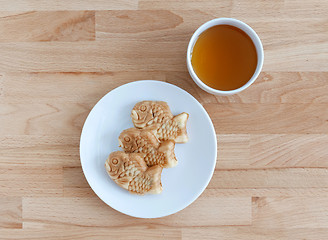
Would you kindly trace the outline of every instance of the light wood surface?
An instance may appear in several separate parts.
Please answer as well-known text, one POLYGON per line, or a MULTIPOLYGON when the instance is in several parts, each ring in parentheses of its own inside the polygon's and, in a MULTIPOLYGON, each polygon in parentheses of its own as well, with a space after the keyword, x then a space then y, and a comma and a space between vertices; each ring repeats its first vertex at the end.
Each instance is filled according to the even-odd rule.
POLYGON ((0 239, 246 239, 328 239, 328 1, 324 0, 305 1, 301 0, 269 1, 247 0, 225 1, 183 0, 95 0, 50 1, 40 0, 0 0, 0 239), (102 202, 89 187, 82 172, 79 156, 79 140, 83 123, 95 103, 109 91, 123 84, 142 79, 155 79, 175 84, 192 94, 207 110, 213 121, 218 136, 218 158, 215 173, 207 189, 193 204, 176 214, 158 219, 136 219, 117 212, 102 202), (193 31, 204 22, 217 17, 234 17, 251 25, 262 39, 265 55, 263 70, 256 82, 248 89, 240 94, 227 97, 213 96, 199 89, 190 78, 185 65, 186 49, 193 31))

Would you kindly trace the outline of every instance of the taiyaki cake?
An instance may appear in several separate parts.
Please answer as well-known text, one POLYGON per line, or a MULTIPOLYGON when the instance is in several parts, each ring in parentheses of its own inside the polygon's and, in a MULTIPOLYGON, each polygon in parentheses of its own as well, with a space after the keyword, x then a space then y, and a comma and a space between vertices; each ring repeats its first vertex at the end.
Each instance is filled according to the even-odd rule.
POLYGON ((106 161, 105 166, 107 172, 111 179, 115 181, 119 186, 133 193, 142 195, 147 193, 154 194, 158 194, 162 192, 161 177, 162 168, 157 165, 148 168, 140 153, 126 153, 121 151, 117 151, 111 153, 106 161))
POLYGON ((142 129, 146 128, 154 130, 155 136, 161 141, 172 140, 177 143, 184 143, 188 141, 186 126, 189 114, 184 112, 178 115, 173 116, 167 103, 162 101, 143 101, 136 104, 132 110, 131 115, 132 120, 135 127, 142 129))
POLYGON ((124 151, 130 153, 142 153, 144 160, 149 167, 156 165, 166 168, 174 167, 177 163, 177 161, 174 152, 175 142, 171 140, 168 140, 160 143, 151 131, 144 129, 131 128, 125 130, 120 134, 119 139, 119 146, 123 148, 124 151))

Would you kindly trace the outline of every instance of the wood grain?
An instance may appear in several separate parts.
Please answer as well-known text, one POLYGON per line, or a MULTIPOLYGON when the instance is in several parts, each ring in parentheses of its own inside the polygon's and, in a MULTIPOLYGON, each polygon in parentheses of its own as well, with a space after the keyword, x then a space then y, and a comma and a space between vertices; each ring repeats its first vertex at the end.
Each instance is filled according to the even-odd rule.
POLYGON ((99 199, 94 197, 92 198, 71 198, 67 197, 55 198, 23 198, 23 216, 24 222, 42 223, 47 223, 53 225, 60 225, 87 226, 91 225, 97 227, 121 227, 135 225, 140 226, 161 225, 173 227, 192 226, 241 225, 249 225, 251 222, 251 199, 248 197, 225 197, 214 196, 205 198, 201 197, 193 204, 195 208, 187 208, 176 214, 167 217, 156 219, 138 219, 127 216, 116 211, 110 208, 99 199), (52 213, 50 216, 49 211, 52 213))
POLYGON ((45 104, 54 103, 88 103, 91 107, 107 93, 113 89, 123 84, 139 80, 146 79, 165 80, 165 75, 160 72, 145 71, 145 72, 140 71, 130 72, 122 71, 124 72, 110 72, 96 73, 92 72, 84 73, 55 73, 5 73, 0 75, 0 88, 2 91, 0 94, 0 102, 11 103, 41 103, 45 104), (61 91, 52 91, 53 88, 57 88, 61 91), (20 81, 14 81, 18 79, 20 81))
POLYGON ((157 227, 153 228, 143 227, 129 227, 119 228, 115 227, 97 228, 71 228, 59 232, 57 228, 41 229, 26 229, 22 230, 12 229, 0 229, 0 239, 23 239, 27 240, 44 239, 48 240, 61 238, 64 239, 77 239, 90 240, 95 239, 105 240, 110 238, 117 239, 125 239, 129 240, 140 239, 147 239, 151 240, 156 239, 170 239, 174 240, 179 239, 187 240, 192 239, 196 240, 201 238, 205 239, 214 240, 218 238, 223 239, 250 240, 256 239, 263 240, 275 240, 278 238, 283 240, 298 239, 325 239, 328 233, 327 228, 319 228, 314 231, 308 228, 288 229, 283 230, 275 229, 258 228, 246 226, 222 226, 218 227, 201 227, 183 228, 179 230, 173 228, 157 227), (2 236, 8 236, 5 238, 2 236))
POLYGON ((185 37, 189 36, 188 31, 186 36, 181 35, 181 30, 180 30, 188 19, 185 19, 190 16, 184 12, 181 14, 177 14, 173 12, 165 10, 154 10, 146 11, 138 10, 134 11, 128 10, 126 11, 97 11, 96 15, 97 23, 96 25, 97 39, 102 40, 112 38, 117 38, 126 39, 126 36, 129 36, 129 39, 152 40, 156 39, 162 41, 170 41, 185 40, 185 37), (175 36, 174 32, 179 32, 178 36, 175 36))
POLYGON ((253 198, 253 225, 258 227, 279 228, 285 227, 286 228, 325 228, 328 220, 327 212, 321 210, 327 208, 328 203, 327 198, 318 198, 314 199, 310 197, 286 198, 287 197, 275 198, 267 198, 253 198))
POLYGON ((272 134, 328 134, 328 114, 325 110, 328 106, 324 104, 315 103, 311 104, 239 104, 204 104, 205 109, 207 110, 212 119, 217 133, 233 133, 272 134))
POLYGON ((2 11, 46 11, 69 10, 101 10, 105 9, 110 10, 116 10, 137 9, 138 5, 138 0, 122 0, 118 1, 112 0, 86 0, 88 1, 74 0, 69 1, 61 0, 52 1, 40 0, 1 0, 0 2, 2 11))
MULTIPOLYGON (((96 35, 101 41, 90 43, 81 42, 68 44, 58 43, 45 43, 41 44, 27 43, 16 44, 6 43, 0 44, 0 54, 4 56, 0 62, 0 67, 6 71, 17 71, 44 72, 58 71, 63 72, 87 72, 152 70, 153 71, 186 71, 185 60, 186 50, 188 41, 195 29, 199 26, 199 22, 204 22, 213 18, 213 16, 200 12, 197 17, 193 11, 165 11, 161 10, 151 11, 138 11, 111 11, 96 13, 96 35)), ((325 20, 318 18, 310 20, 300 20, 279 18, 279 22, 271 20, 265 21, 255 21, 249 20, 250 25, 257 31, 263 42, 266 58, 263 69, 267 71, 326 71, 328 66, 325 60, 328 56, 328 32, 325 20)))
POLYGON ((67 42, 76 41, 90 41, 95 39, 95 13, 91 11, 46 11, 42 12, 0 12, 0 42, 16 42, 25 41, 29 42, 40 41, 63 41, 67 42), (43 21, 40 23, 40 18, 43 21))
POLYGON ((40 166, 36 167, 31 167, 22 165, 20 166, 0 166, 0 196, 5 196, 61 196, 63 192, 63 170, 60 168, 53 168, 40 166))
POLYGON ((123 84, 133 81, 145 79, 151 79, 165 81, 171 83, 180 87, 192 94, 196 99, 203 103, 221 104, 226 103, 288 103, 328 103, 328 98, 327 94, 328 88, 326 81, 328 77, 328 72, 299 72, 295 73, 291 72, 263 72, 251 87, 236 95, 222 97, 211 95, 198 88, 196 84, 191 80, 187 71, 177 72, 153 71, 120 71, 118 72, 107 72, 99 73, 95 72, 77 73, 72 72, 64 73, 49 72, 41 73, 22 73, 13 72, 0 74, 0 102, 13 103, 42 103, 65 102, 81 102, 94 104, 109 91, 123 84), (62 91, 50 91, 55 87, 60 88, 62 91))
POLYGON ((65 197, 96 197, 95 193, 92 190, 86 180, 83 173, 82 167, 80 165, 76 166, 72 166, 64 167, 63 170, 63 193, 65 197))
POLYGON ((327 103, 328 100, 326 92, 328 91, 326 81, 328 77, 328 73, 326 72, 263 72, 252 86, 252 87, 239 94, 226 97, 219 97, 221 96, 211 97, 207 96, 207 102, 213 102, 225 103, 229 102, 234 103, 327 103))
POLYGON ((15 229, 21 229, 22 227, 22 199, 19 197, 0 197, 0 229, 4 228, 15 229))
MULTIPOLYGON (((327 71, 327 62, 322 60, 328 58, 328 30, 326 20, 320 18, 302 19, 296 19, 284 16, 279 18, 261 20, 257 19, 245 18, 240 19, 247 22, 257 31, 263 43, 266 57, 263 69, 266 71, 314 71, 314 64, 317 71, 327 71), (311 69, 306 67, 311 65, 311 69)), ((181 10, 177 11, 153 10, 149 10, 139 11, 103 11, 96 13, 97 21, 96 31, 98 39, 114 39, 112 38, 126 39, 127 35, 131 39, 156 42, 161 41, 173 42, 178 46, 181 41, 188 42, 194 31, 202 23, 213 19, 215 15, 198 11, 189 11, 181 10)), ((166 51, 171 50, 167 47, 166 51)))
POLYGON ((211 240, 220 239, 251 240, 255 239, 260 240, 274 240, 278 239, 283 240, 298 239, 296 240, 311 239, 325 239, 328 233, 327 228, 318 228, 314 231, 309 228, 299 228, 295 229, 279 228, 264 228, 243 226, 239 227, 222 226, 218 227, 194 228, 182 228, 182 239, 188 240, 191 239, 207 239, 211 240))
POLYGON ((0 104, 0 115, 1 117, 0 124, 9 126, 6 128, 0 128, 0 135, 13 135, 28 134, 40 135, 44 134, 55 135, 69 135, 75 132, 76 134, 80 133, 84 122, 91 108, 91 106, 79 104, 80 103, 70 104, 71 103, 63 104, 36 104, 0 104), (70 132, 62 127, 69 124, 70 132), (40 129, 40 124, 44 126, 40 129))
POLYGON ((277 169, 242 169, 220 170, 217 169, 214 174, 212 180, 209 185, 209 188, 235 189, 242 188, 314 188, 328 188, 328 168, 306 168, 308 169, 300 168, 279 168, 277 169))
POLYGON ((228 188, 230 189, 224 188, 207 188, 202 195, 207 196, 213 196, 236 197, 243 197, 247 196, 260 197, 279 197, 283 196, 290 197, 315 197, 313 198, 320 197, 328 197, 328 188, 324 187, 308 188, 290 188, 285 186, 280 188, 279 187, 269 188, 228 188))
POLYGON ((156 9, 167 10, 191 10, 195 11, 200 10, 213 15, 213 18, 218 17, 229 16, 243 18, 251 18, 260 20, 263 19, 272 19, 279 20, 280 17, 284 17, 292 19, 303 19, 308 18, 313 19, 314 17, 318 18, 322 17, 322 18, 326 17, 326 13, 325 9, 328 7, 328 3, 326 1, 316 0, 310 2, 303 0, 288 0, 275 2, 269 1, 245 0, 241 0, 234 2, 229 0, 225 0, 218 2, 214 0, 209 0, 205 1, 201 0, 169 0, 165 1, 157 0, 139 0, 139 9, 156 10, 156 9))
POLYGON ((328 239, 328 150, 328 94, 328 49, 327 0, 286 0, 282 1, 232 0, 215 1, 211 0, 121 0, 68 1, 22 0, 0 0, 0 239, 220 239, 298 239, 328 239), (158 219, 136 219, 117 212, 101 201, 87 183, 80 164, 79 143, 83 123, 92 108, 103 95, 121 85, 142 79, 153 79, 174 84, 192 94, 207 110, 215 127, 218 140, 218 157, 215 172, 208 187, 198 199, 185 209, 173 215, 158 219), (185 61, 188 42, 194 31, 203 23, 216 17, 233 17, 246 22, 257 32, 263 43, 265 55, 263 71, 253 85, 241 93, 230 96, 215 96, 202 91, 190 78, 185 61))
POLYGON ((0 59, 0 70, 7 72, 92 72, 131 71, 180 70, 185 70, 185 50, 187 46, 187 42, 182 41, 173 43, 167 42, 159 42, 150 44, 146 42, 127 40, 121 41, 77 42, 44 42, 0 43, 0 55, 3 55, 0 59))
POLYGON ((51 136, 29 135, 8 135, 0 137, 0 167, 10 167, 14 168, 18 166, 41 167, 39 166, 48 167, 53 167, 64 166, 68 167, 73 166, 80 166, 79 150, 78 146, 79 142, 79 137, 63 136, 51 136))
POLYGON ((220 157, 220 161, 217 161, 217 169, 262 169, 295 167, 324 168, 328 167, 328 161, 326 151, 326 147, 328 144, 328 140, 327 135, 323 134, 247 134, 218 134, 218 154, 220 157), (314 147, 316 151, 311 151, 314 147))
POLYGON ((22 230, 12 229, 9 230, 5 229, 0 229, 0 239, 22 239, 26 240, 45 239, 49 240, 56 239, 75 239, 90 240, 97 239, 101 240, 114 239, 125 239, 129 240, 142 239, 150 240, 157 239, 165 240, 167 239, 178 240, 182 238, 182 234, 180 229, 164 227, 134 226, 130 226, 126 227, 113 227, 99 228, 83 227, 85 228, 77 227, 70 227, 66 229, 61 231, 55 227, 50 227, 47 229, 26 229, 22 230))

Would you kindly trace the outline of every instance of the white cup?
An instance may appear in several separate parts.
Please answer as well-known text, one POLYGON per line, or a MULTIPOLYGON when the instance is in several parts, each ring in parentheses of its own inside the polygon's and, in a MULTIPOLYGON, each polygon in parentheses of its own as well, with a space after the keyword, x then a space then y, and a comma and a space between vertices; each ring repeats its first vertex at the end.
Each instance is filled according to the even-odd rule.
POLYGON ((196 84, 202 89, 212 94, 219 95, 230 95, 238 93, 249 87, 257 78, 262 68, 264 58, 263 47, 260 39, 256 33, 251 27, 239 20, 231 18, 218 18, 209 21, 205 23, 196 30, 190 40, 187 51, 187 67, 190 75, 196 84), (237 89, 224 91, 215 89, 207 85, 199 79, 193 68, 191 63, 191 59, 193 48, 199 36, 206 30, 217 25, 230 25, 238 28, 245 32, 252 40, 255 46, 257 54, 257 66, 253 75, 246 84, 237 89))

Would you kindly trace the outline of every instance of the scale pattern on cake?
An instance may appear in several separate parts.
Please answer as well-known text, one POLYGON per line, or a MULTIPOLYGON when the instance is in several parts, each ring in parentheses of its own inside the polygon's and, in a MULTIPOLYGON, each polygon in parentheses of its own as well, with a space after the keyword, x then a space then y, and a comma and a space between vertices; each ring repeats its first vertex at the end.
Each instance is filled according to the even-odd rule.
POLYGON ((177 161, 174 152, 175 143, 171 140, 165 141, 160 143, 151 131, 141 129, 132 128, 124 130, 120 135, 119 138, 119 146, 122 147, 125 152, 133 153, 141 153, 146 163, 150 167, 156 165, 166 168, 174 167, 177 163, 177 161))
POLYGON ((162 168, 158 165, 148 168, 141 154, 135 153, 125 153, 121 151, 111 152, 105 163, 105 167, 108 174, 119 186, 133 193, 142 195, 146 193, 157 194, 162 193, 161 176, 162 168))
POLYGON ((178 115, 174 116, 172 114, 169 107, 166 102, 158 101, 142 101, 135 105, 131 112, 131 116, 133 123, 136 128, 144 129, 148 129, 154 132, 154 134, 158 139, 160 141, 172 140, 177 143, 187 143, 188 139, 186 128, 187 121, 189 117, 189 114, 184 112, 178 115))

